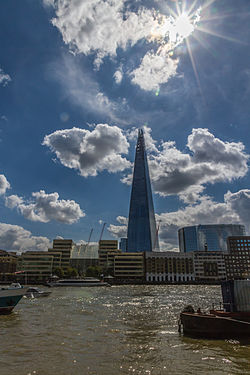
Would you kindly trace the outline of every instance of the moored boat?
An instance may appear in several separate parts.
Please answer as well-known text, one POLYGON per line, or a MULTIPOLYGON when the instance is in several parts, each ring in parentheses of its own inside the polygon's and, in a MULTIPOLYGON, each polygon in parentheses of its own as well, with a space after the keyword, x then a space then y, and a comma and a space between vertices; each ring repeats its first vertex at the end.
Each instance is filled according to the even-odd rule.
POLYGON ((106 282, 102 281, 96 278, 90 277, 85 277, 87 278, 79 279, 61 279, 56 281, 50 282, 48 282, 48 286, 55 287, 67 286, 82 287, 94 287, 98 286, 99 287, 109 286, 111 285, 106 282))
POLYGON ((49 296, 51 293, 51 291, 45 291, 40 289, 36 287, 29 287, 26 293, 25 294, 26 297, 36 298, 49 296))
POLYGON ((180 316, 182 327, 183 325, 183 334, 193 337, 206 338, 216 339, 237 338, 250 338, 250 322, 235 319, 228 317, 219 316, 212 314, 198 313, 182 312, 180 316))
POLYGON ((1 287, 0 290, 0 314, 7 314, 11 313, 11 312, 25 294, 28 288, 27 287, 23 287, 19 284, 12 284, 11 286, 7 287, 1 287))
POLYGON ((179 331, 183 330, 183 334, 194 337, 211 338, 215 339, 234 338, 245 338, 250 339, 250 280, 238 280, 234 281, 222 282, 223 310, 217 310, 213 308, 209 313, 202 313, 199 307, 196 313, 191 305, 187 306, 180 314, 179 331))

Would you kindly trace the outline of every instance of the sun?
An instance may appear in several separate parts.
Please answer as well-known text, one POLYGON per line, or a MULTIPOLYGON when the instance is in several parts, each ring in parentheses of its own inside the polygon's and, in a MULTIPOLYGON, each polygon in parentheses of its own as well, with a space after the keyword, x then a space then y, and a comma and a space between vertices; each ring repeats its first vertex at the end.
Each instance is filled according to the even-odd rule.
POLYGON ((182 13, 182 14, 178 16, 175 20, 171 34, 170 36, 169 34, 170 40, 170 41, 174 42, 177 41, 178 37, 182 39, 184 39, 191 35, 195 28, 190 18, 187 13, 182 13))

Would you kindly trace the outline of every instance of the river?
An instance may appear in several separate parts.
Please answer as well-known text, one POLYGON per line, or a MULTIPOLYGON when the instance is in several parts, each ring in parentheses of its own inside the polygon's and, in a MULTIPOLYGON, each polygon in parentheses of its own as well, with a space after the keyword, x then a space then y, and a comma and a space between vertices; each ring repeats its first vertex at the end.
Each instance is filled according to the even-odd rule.
POLYGON ((203 375, 221 375, 250 374, 250 345, 233 340, 203 340, 184 337, 178 333, 177 316, 184 306, 191 303, 195 308, 210 309, 213 302, 219 304, 221 297, 219 286, 185 286, 181 285, 153 286, 135 286, 127 285, 108 288, 69 288, 71 287, 51 288, 52 294, 48 297, 36 299, 23 298, 10 316, 0 316, 0 375, 120 375, 124 374, 161 375, 165 374, 178 375, 196 374, 203 375))

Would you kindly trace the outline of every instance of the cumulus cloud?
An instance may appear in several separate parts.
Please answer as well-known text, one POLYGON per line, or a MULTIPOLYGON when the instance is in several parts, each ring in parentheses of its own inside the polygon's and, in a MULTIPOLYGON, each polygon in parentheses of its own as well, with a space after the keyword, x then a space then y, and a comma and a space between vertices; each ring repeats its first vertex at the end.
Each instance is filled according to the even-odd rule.
MULTIPOLYGON (((54 26, 59 30, 62 35, 64 43, 69 46, 70 50, 75 54, 95 55, 94 64, 98 70, 103 61, 104 57, 116 57, 118 48, 120 48, 124 50, 135 45, 140 41, 151 42, 150 46, 154 45, 154 50, 146 52, 139 66, 131 72, 126 73, 132 77, 132 83, 139 85, 142 89, 147 91, 158 90, 160 85, 166 83, 170 77, 176 75, 176 71, 178 64, 178 59, 173 59, 173 51, 175 47, 181 43, 187 35, 181 33, 177 21, 171 14, 167 15, 161 14, 159 10, 154 8, 147 8, 143 2, 132 10, 130 4, 125 0, 102 0, 80 1, 62 0, 57 2, 52 0, 44 0, 45 4, 54 4, 55 12, 56 16, 51 21, 54 26)), ((198 22, 200 10, 193 11, 193 16, 190 21, 191 33, 194 29, 194 25, 198 22)), ((122 79, 122 73, 119 68, 114 75, 116 83, 120 83, 122 79)))
POLYGON ((237 192, 233 193, 229 191, 225 194, 225 201, 228 206, 230 206, 233 211, 237 213, 240 219, 244 224, 245 222, 246 229, 250 235, 250 190, 248 189, 244 189, 237 192))
POLYGON ((78 203, 73 200, 59 200, 59 194, 56 192, 50 194, 46 194, 42 189, 38 192, 31 193, 33 198, 30 202, 26 202, 20 197, 14 195, 7 197, 5 203, 7 207, 12 208, 16 207, 21 214, 27 219, 32 221, 36 221, 46 223, 52 220, 67 224, 72 224, 79 220, 80 218, 85 216, 85 213, 81 209, 78 203))
POLYGON ((10 184, 7 180, 5 176, 0 174, 0 195, 2 195, 6 193, 7 189, 10 189, 10 184))
POLYGON ((0 67, 0 85, 6 86, 11 80, 11 78, 8 74, 4 73, 4 72, 0 67))
POLYGON ((142 38, 148 38, 151 34, 156 22, 155 19, 155 11, 144 8, 141 8, 137 13, 129 11, 126 7, 124 0, 109 0, 105 1, 101 0, 83 1, 78 1, 62 0, 57 3, 56 12, 56 17, 52 20, 52 24, 58 28, 62 35, 64 42, 75 52, 87 55, 96 52, 96 57, 95 62, 98 67, 105 56, 115 56, 118 47, 125 49, 128 45, 132 46, 142 38))
POLYGON ((4 223, 0 223, 0 238, 1 248, 7 250, 25 251, 30 250, 37 250, 41 251, 48 250, 51 244, 48 238, 39 236, 33 236, 30 231, 26 230, 22 227, 17 225, 13 225, 4 223))
POLYGON ((177 149, 174 142, 163 142, 157 153, 149 155, 149 161, 152 180, 155 191, 163 196, 172 195, 177 195, 187 203, 193 203, 199 199, 207 184, 213 184, 219 182, 230 182, 235 179, 240 178, 246 175, 248 171, 248 163, 249 157, 244 150, 244 145, 240 142, 225 142, 217 138, 206 129, 200 128, 192 130, 192 134, 188 136, 187 148, 189 152, 188 154, 177 149))
POLYGON ((93 130, 88 130, 76 128, 63 130, 59 130, 49 135, 44 138, 43 144, 49 147, 51 151, 55 152, 57 157, 64 166, 78 170, 82 176, 86 177, 91 176, 95 176, 100 172, 106 170, 111 173, 118 172, 130 167, 131 163, 121 155, 128 153, 129 144, 121 129, 116 126, 110 126, 106 124, 97 124, 93 130))
POLYGON ((150 50, 143 58, 141 62, 140 66, 131 72, 132 79, 132 83, 139 85, 143 90, 148 91, 155 91, 159 90, 161 84, 165 83, 172 77, 176 75, 176 71, 178 64, 178 60, 170 58, 167 54, 157 54, 150 50))

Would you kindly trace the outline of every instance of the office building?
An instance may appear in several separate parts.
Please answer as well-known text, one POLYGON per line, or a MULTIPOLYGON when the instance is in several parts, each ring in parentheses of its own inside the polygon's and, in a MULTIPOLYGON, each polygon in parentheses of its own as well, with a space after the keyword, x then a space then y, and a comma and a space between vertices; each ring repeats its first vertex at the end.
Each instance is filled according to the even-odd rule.
POLYGON ((152 196, 151 185, 148 167, 147 158, 144 140, 143 130, 139 129, 136 150, 133 177, 131 196, 130 203, 127 238, 128 236, 127 252, 140 252, 153 251, 159 249, 158 234, 156 228, 154 209, 152 196))
POLYGON ((128 249, 127 245, 128 243, 128 239, 124 237, 125 238, 120 238, 119 247, 119 249, 123 252, 127 252, 127 247, 128 249))
POLYGON ((194 270, 193 263, 193 257, 192 253, 166 252, 145 252, 145 264, 146 280, 147 282, 162 283, 176 283, 191 282, 195 280, 194 270))
POLYGON ((75 245, 72 239, 54 239, 53 242, 53 248, 48 249, 48 252, 52 254, 54 257, 55 253, 61 253, 61 263, 60 267, 65 271, 70 267, 70 259, 75 245))
POLYGON ((19 281, 25 283, 43 282, 47 280, 52 276, 53 264, 53 255, 46 251, 27 251, 21 255, 18 259, 17 264, 17 271, 19 272, 18 277, 19 281))
POLYGON ((218 282, 226 279, 226 271, 224 257, 224 252, 218 251, 194 251, 193 254, 194 271, 195 277, 195 281, 200 282, 218 282))
POLYGON ((142 252, 137 252, 133 253, 131 252, 129 253, 125 253, 115 254, 114 257, 114 277, 117 279, 121 279, 125 281, 128 280, 132 280, 143 281, 145 277, 144 260, 144 253, 142 252))
POLYGON ((228 244, 228 251, 225 255, 225 262, 227 278, 229 280, 250 279, 250 236, 233 236, 228 238, 227 242, 228 244))
POLYGON ((245 235, 245 228, 243 225, 227 224, 219 224, 215 225, 198 225, 186 227, 182 228, 178 230, 179 244, 180 252, 205 251, 227 251, 227 238, 230 236, 240 236, 245 235))
POLYGON ((18 256, 13 252, 9 252, 2 250, 0 250, 0 280, 3 281, 12 280, 15 272, 16 272, 16 268, 18 256))
POLYGON ((95 266, 99 265, 98 245, 95 243, 89 243, 91 244, 85 243, 87 244, 83 244, 74 246, 71 257, 70 262, 70 266, 76 269, 80 275, 85 274, 89 266, 95 266))

